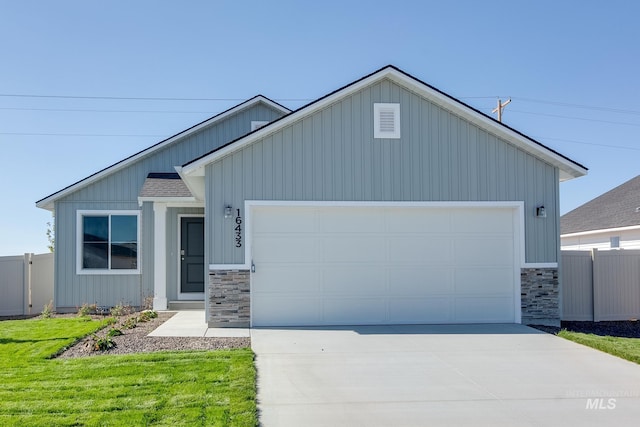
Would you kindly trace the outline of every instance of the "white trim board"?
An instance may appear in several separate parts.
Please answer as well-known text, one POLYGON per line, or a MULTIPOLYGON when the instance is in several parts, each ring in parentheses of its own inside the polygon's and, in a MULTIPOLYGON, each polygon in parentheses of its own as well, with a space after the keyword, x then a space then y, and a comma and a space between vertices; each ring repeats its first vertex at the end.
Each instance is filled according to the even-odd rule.
MULTIPOLYGON (((75 245, 76 271, 76 275, 141 275, 141 270, 142 259, 141 250, 142 245, 141 238, 141 210, 105 210, 76 210, 76 241, 75 245), (110 267, 106 269, 85 269, 82 267, 83 261, 82 257, 83 237, 83 223, 82 218, 85 216, 107 216, 110 218, 113 215, 119 215, 136 216, 137 220, 137 269, 111 269, 110 267)), ((111 220, 109 219, 109 250, 111 242, 111 220)), ((111 260, 111 256, 109 252, 109 261, 111 260)))
POLYGON ((640 225, 633 225, 635 226, 630 226, 613 228, 593 230, 566 234, 561 234, 559 238, 567 238, 584 236, 600 234, 611 233, 626 231, 640 230, 640 225))

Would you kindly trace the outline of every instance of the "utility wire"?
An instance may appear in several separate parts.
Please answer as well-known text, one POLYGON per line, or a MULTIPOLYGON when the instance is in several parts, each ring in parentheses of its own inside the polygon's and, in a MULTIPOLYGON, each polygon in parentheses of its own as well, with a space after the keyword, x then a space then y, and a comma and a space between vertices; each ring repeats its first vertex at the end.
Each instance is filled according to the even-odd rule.
POLYGON ((0 107, 0 110, 25 111, 41 111, 64 112, 88 112, 111 113, 152 113, 191 114, 217 114, 220 112, 202 111, 190 111, 168 110, 114 110, 92 109, 69 109, 47 108, 33 108, 11 107, 0 107))
MULTIPOLYGON (((134 100, 157 101, 227 101, 240 102, 247 100, 243 98, 191 98, 169 97, 127 97, 105 96, 87 96, 65 95, 47 95, 25 94, 4 94, 0 93, 0 97, 34 98, 72 99, 86 99, 109 100, 134 100)), ((297 98, 282 98, 273 100, 278 101, 288 101, 292 102, 305 101, 311 101, 311 99, 297 98)))

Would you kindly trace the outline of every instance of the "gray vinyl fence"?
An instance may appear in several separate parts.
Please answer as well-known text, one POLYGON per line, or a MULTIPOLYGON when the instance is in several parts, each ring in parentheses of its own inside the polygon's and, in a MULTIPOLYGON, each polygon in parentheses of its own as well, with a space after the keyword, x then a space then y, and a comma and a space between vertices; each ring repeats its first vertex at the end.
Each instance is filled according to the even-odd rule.
POLYGON ((615 250, 599 251, 595 249, 591 251, 562 251, 561 267, 563 320, 572 321, 599 321, 640 319, 640 250, 615 250))
POLYGON ((16 316, 40 313, 45 305, 53 299, 54 258, 52 253, 42 254, 35 254, 30 253, 17 256, 0 257, 0 316, 16 316))

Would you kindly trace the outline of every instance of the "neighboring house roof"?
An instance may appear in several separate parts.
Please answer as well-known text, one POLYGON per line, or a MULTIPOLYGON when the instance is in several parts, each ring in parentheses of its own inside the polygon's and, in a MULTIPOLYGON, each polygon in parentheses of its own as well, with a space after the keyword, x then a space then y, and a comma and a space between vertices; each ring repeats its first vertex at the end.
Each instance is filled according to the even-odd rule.
POLYGON ((147 198, 151 199, 160 198, 170 198, 193 197, 190 191, 181 179, 177 173, 149 173, 144 183, 140 192, 139 197, 143 199, 147 198))
MULTIPOLYGON (((491 133, 508 141, 523 150, 530 153, 554 166, 559 168, 561 181, 583 176, 587 173, 587 168, 537 141, 506 125, 453 97, 389 64, 375 72, 337 90, 251 133, 237 139, 183 165, 176 168, 182 177, 187 180, 187 185, 193 190, 199 185, 195 182, 190 182, 189 176, 200 177, 204 175, 203 169, 205 165, 236 151, 247 145, 267 136, 304 117, 312 114, 340 99, 382 79, 389 79, 394 82, 420 94, 432 102, 449 110, 479 127, 484 129, 491 133)), ((201 196, 200 192, 196 191, 196 196, 201 196)))
POLYGON ((562 216, 560 220, 561 228, 561 235, 597 230, 602 230, 640 225, 640 175, 597 197, 562 216))
POLYGON ((120 170, 145 157, 171 144, 218 122, 236 113, 259 103, 264 103, 286 114, 290 113, 291 110, 261 95, 258 95, 254 97, 218 114, 156 144, 120 161, 50 195, 36 202, 36 206, 44 209, 53 210, 55 201, 94 182, 120 170))

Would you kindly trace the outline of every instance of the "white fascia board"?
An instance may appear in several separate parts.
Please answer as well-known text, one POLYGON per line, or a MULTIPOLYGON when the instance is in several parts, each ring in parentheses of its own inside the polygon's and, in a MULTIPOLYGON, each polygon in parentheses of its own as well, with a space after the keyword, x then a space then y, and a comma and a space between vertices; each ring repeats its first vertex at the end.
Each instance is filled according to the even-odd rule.
POLYGON ((195 173, 191 175, 186 175, 184 172, 182 167, 176 165, 175 169, 178 174, 187 187, 197 200, 203 201, 205 197, 204 167, 202 168, 201 173, 195 173))
POLYGON ((240 139, 233 143, 197 160, 184 167, 185 174, 190 175, 206 165, 230 154, 291 124, 328 106, 342 98, 348 96, 377 81, 387 78, 404 87, 419 94, 437 104, 499 137, 559 168, 560 172, 560 182, 588 174, 587 170, 570 161, 549 149, 531 140, 454 99, 391 67, 387 67, 320 100, 292 113, 276 122, 240 139))
POLYGON ((291 111, 259 94, 252 99, 244 102, 193 127, 179 133, 136 154, 102 170, 97 173, 82 180, 37 202, 36 207, 53 211, 55 201, 81 188, 99 180, 126 167, 135 162, 175 142, 199 131, 238 112, 260 103, 266 104, 284 114, 289 114, 291 111))
POLYGON ((634 226, 618 227, 616 228, 602 229, 586 231, 566 234, 561 234, 560 238, 565 238, 585 236, 592 235, 600 234, 611 233, 626 231, 638 230, 640 229, 640 225, 636 225, 634 226))

